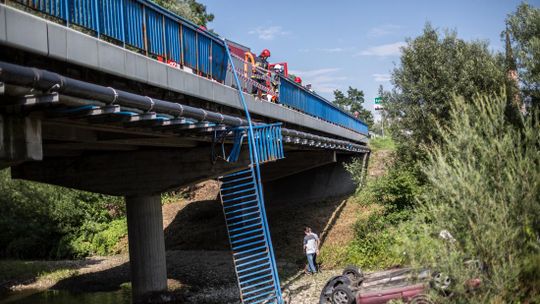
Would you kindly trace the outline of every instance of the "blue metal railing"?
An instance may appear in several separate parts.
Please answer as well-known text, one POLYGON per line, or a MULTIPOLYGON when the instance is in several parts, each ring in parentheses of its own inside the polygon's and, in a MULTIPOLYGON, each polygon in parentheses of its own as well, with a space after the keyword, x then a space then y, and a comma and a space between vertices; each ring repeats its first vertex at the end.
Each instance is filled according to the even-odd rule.
POLYGON ((279 98, 279 102, 286 105, 311 115, 327 121, 347 128, 363 134, 368 134, 368 128, 366 124, 355 118, 350 114, 344 111, 322 97, 310 92, 294 83, 285 77, 281 77, 280 81, 279 98))
MULTIPOLYGON (((281 123, 277 123, 273 124, 269 124, 253 126, 255 144, 259 158, 259 163, 263 163, 273 161, 284 158, 283 141, 281 131, 281 123)), ((234 128, 233 133, 234 140, 233 141, 233 147, 227 160, 227 161, 232 162, 238 161, 244 140, 248 135, 248 127, 244 126, 234 128)))
POLYGON ((144 0, 14 0, 14 1, 64 21, 67 26, 74 25, 93 31, 97 37, 106 37, 111 38, 126 46, 137 49, 151 56, 155 56, 165 61, 187 66, 191 68, 198 74, 210 77, 220 82, 225 80, 227 64, 223 42, 214 35, 200 28, 191 22, 151 2, 144 0))
MULTIPOLYGON (((75 25, 93 31, 97 37, 108 37, 132 49, 136 49, 148 55, 175 65, 186 66, 194 70, 197 74, 209 77, 220 82, 225 80, 230 59, 226 55, 224 42, 214 34, 200 28, 195 24, 147 0, 12 0, 64 21, 67 26, 75 25)), ((362 134, 368 135, 367 125, 323 98, 309 91, 282 76, 279 86, 279 102, 295 109, 362 134)))
MULTIPOLYGON (((247 170, 231 174, 220 180, 232 187, 243 187, 235 177, 239 174, 245 174, 251 185, 248 186, 252 194, 247 196, 242 194, 238 197, 224 199, 226 188, 221 188, 221 194, 230 242, 233 253, 237 277, 243 303, 272 303, 283 304, 280 282, 267 220, 260 168, 260 162, 266 157, 258 152, 265 150, 261 146, 262 142, 270 139, 262 126, 259 132, 255 132, 249 111, 242 90, 237 90, 246 116, 248 125, 246 129, 248 142, 250 161, 250 166, 247 170), (233 229, 245 229, 247 225, 252 225, 254 221, 261 225, 261 230, 256 233, 258 240, 240 245, 241 247, 235 246, 233 239, 233 229), (253 250, 265 254, 265 264, 259 268, 242 268, 241 259, 253 258, 252 254, 253 250), (256 211, 247 211, 244 204, 238 215, 230 216, 225 209, 232 203, 240 203, 245 204, 254 203, 256 211), (267 280, 271 278, 269 286, 270 290, 258 291, 253 290, 253 283, 262 284, 261 280, 267 280), (254 135, 258 133, 258 141, 254 135), (252 296, 252 292, 257 293, 252 296)), ((226 54, 231 64, 234 77, 237 87, 241 89, 241 84, 233 63, 230 51, 225 43, 226 54)), ((267 129, 271 129, 271 125, 266 125, 267 129)), ((282 141, 276 142, 282 146, 282 141)))

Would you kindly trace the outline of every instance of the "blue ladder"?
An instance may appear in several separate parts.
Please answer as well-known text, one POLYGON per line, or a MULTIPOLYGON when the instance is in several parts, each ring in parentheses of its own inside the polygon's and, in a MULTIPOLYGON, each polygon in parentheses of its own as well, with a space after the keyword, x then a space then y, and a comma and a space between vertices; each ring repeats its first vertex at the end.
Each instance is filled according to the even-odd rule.
MULTIPOLYGON (((241 300, 245 304, 272 303, 283 304, 283 298, 269 230, 266 215, 259 164, 266 162, 273 161, 284 157, 281 133, 281 124, 259 125, 253 126, 248 108, 241 90, 239 90, 239 97, 244 109, 248 125, 233 129, 234 138, 234 145, 228 160, 232 162, 237 161, 240 154, 240 150, 246 137, 249 150, 250 164, 248 169, 239 171, 220 177, 221 185, 220 194, 239 287, 241 300)), ((229 59, 237 87, 242 88, 226 41, 224 41, 225 49, 229 59)))
POLYGON ((261 204, 254 168, 251 166, 246 170, 239 171, 220 178, 221 184, 220 194, 231 248, 241 297, 242 303, 281 303, 281 293, 279 285, 279 281, 264 208, 261 204))

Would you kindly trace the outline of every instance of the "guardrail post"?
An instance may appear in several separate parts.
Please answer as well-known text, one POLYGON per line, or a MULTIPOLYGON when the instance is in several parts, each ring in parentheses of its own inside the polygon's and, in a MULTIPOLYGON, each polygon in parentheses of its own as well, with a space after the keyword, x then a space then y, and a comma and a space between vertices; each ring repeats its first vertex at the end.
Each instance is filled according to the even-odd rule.
POLYGON ((125 15, 125 9, 126 3, 125 5, 125 0, 121 0, 121 10, 120 14, 121 20, 121 37, 123 44, 124 49, 126 45, 125 31, 126 33, 125 15))
MULTIPOLYGON (((101 29, 100 22, 100 13, 99 9, 98 0, 95 0, 93 1, 95 13, 93 14, 94 16, 94 21, 96 33, 97 38, 100 38, 101 29)), ((68 1, 70 0, 65 0, 68 1)))
POLYGON ((146 55, 147 57, 148 55, 148 45, 147 34, 147 30, 146 25, 147 27, 146 20, 146 9, 144 5, 142 5, 143 11, 142 18, 143 16, 143 36, 144 48, 146 55))
POLYGON ((67 3, 71 0, 62 0, 63 2, 63 6, 65 18, 66 26, 69 27, 70 25, 70 16, 69 7, 69 3, 67 3))
POLYGON ((163 54, 162 55, 164 56, 166 64, 168 62, 169 56, 167 50, 166 35, 165 16, 162 16, 162 48, 163 46, 162 50, 163 54))

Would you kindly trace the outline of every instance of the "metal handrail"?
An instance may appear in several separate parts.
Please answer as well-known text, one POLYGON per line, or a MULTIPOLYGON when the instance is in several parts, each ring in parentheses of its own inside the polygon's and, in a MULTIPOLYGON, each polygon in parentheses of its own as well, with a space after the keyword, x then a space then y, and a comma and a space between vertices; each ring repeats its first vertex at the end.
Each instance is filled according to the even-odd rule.
MULTIPOLYGON (((277 268, 271 239, 269 231, 265 208, 264 197, 262 189, 262 183, 258 151, 255 140, 254 131, 254 127, 242 90, 238 88, 238 93, 245 112, 247 123, 248 121, 248 143, 251 166, 251 170, 255 172, 254 180, 256 187, 259 204, 265 237, 268 243, 269 252, 274 280, 274 287, 276 291, 277 298, 279 304, 283 304, 283 301, 277 268)), ((232 59, 230 51, 226 42, 224 41, 225 49, 231 65, 236 83, 239 88, 241 88, 240 81, 234 67, 234 63, 232 59)))

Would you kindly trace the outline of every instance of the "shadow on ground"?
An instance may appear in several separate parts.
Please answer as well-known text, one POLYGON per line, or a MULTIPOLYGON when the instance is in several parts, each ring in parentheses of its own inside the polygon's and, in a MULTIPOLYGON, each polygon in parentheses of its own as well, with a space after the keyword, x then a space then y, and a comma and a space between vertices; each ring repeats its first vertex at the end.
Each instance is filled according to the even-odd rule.
MULTIPOLYGON (((236 288, 236 279, 220 202, 215 200, 204 200, 190 203, 180 210, 165 230, 165 239, 167 251, 167 268, 170 287, 181 293, 192 294, 214 292, 219 296, 221 293, 225 304, 225 298, 238 299, 238 292, 236 288)), ((280 274, 283 281, 294 279, 305 264, 305 257, 302 250, 303 226, 309 225, 318 233, 332 226, 341 211, 343 199, 334 199, 321 202, 305 203, 296 201, 282 202, 267 202, 267 213, 280 274)), ((51 288, 76 292, 112 291, 120 289, 124 283, 128 283, 130 276, 129 263, 124 263, 118 266, 102 271, 75 276, 59 282, 51 288)), ((188 302, 207 303, 214 303, 201 298, 192 299, 188 302)))

